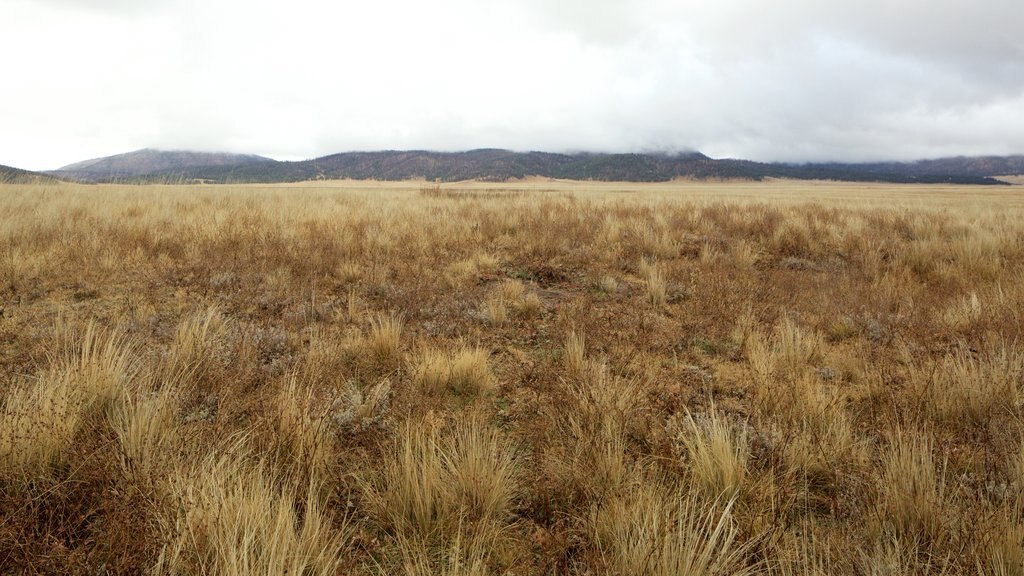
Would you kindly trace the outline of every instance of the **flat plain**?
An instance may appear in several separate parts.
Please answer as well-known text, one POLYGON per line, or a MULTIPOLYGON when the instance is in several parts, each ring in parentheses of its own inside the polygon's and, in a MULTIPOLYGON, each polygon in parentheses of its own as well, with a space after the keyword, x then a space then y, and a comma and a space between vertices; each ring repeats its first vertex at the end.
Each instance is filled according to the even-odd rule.
POLYGON ((644 184, 533 180, 507 183, 325 182, 267 186, 2 185, 0 196, 0 573, 304 574, 803 574, 1023 574, 1024 565, 1024 188, 886 185, 788 181, 644 184))

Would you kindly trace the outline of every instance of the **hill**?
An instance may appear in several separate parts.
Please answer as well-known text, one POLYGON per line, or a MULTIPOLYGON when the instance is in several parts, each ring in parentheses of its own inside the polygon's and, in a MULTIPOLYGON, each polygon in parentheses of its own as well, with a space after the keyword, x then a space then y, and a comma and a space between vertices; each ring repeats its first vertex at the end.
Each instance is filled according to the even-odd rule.
POLYGON ((254 155, 184 151, 168 151, 152 149, 143 149, 137 151, 78 162, 47 173, 53 175, 88 182, 103 182, 117 180, 128 180, 155 174, 228 166, 237 166, 268 161, 269 159, 254 155))
POLYGON ((926 160, 904 163, 895 162, 852 164, 831 163, 811 165, 803 165, 803 168, 812 168, 838 170, 848 170, 853 169, 861 173, 877 175, 900 175, 908 177, 927 178, 954 175, 965 177, 992 177, 1003 175, 1024 174, 1024 155, 1007 156, 959 157, 926 160))
POLYGON ((408 180, 418 178, 443 182, 468 180, 499 181, 535 176, 565 179, 611 181, 666 181, 678 178, 761 180, 765 178, 779 178, 908 183, 1005 184, 993 177, 1008 174, 1024 173, 1024 156, 940 159, 908 163, 847 164, 843 163, 798 164, 764 163, 733 159, 714 159, 698 152, 640 154, 518 152, 496 149, 480 149, 465 152, 389 151, 339 153, 305 161, 283 162, 257 156, 147 150, 74 164, 50 173, 83 181, 176 182, 258 183, 291 182, 324 179, 408 180))
POLYGON ((27 184, 37 184, 56 183, 60 181, 53 176, 2 165, 0 165, 0 183, 27 184))

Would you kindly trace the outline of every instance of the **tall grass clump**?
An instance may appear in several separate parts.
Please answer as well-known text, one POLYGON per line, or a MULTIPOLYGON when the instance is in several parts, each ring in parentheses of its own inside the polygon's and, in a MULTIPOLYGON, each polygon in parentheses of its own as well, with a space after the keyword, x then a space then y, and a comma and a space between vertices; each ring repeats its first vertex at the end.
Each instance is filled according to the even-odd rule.
POLYGON ((732 515, 735 498, 709 504, 691 495, 677 494, 655 484, 639 485, 633 493, 613 499, 592 513, 591 529, 608 573, 625 576, 636 574, 667 576, 743 575, 761 573, 746 562, 747 547, 738 541, 739 531, 732 515))
POLYGON ((389 314, 378 314, 371 319, 371 325, 366 344, 370 352, 378 361, 391 361, 397 358, 401 349, 401 337, 404 325, 404 321, 401 315, 393 312, 389 314))
POLYGON ((335 529, 323 495, 323 488, 314 481, 302 486, 281 485, 266 464, 230 453, 207 456, 194 467, 181 469, 169 479, 173 496, 174 512, 162 521, 166 542, 158 558, 155 571, 159 573, 207 573, 244 575, 285 574, 332 575, 338 573, 343 563, 342 548, 349 532, 344 521, 340 529, 335 529), (296 506, 301 502, 302 514, 296 506))
POLYGON ((949 493, 946 485, 945 464, 938 466, 933 457, 933 444, 927 437, 897 431, 882 458, 882 470, 879 479, 879 517, 884 527, 890 530, 893 537, 903 541, 922 539, 922 543, 940 549, 952 534, 956 520, 953 495, 949 493))
POLYGON ((161 473, 174 463, 180 449, 177 427, 177 414, 180 408, 174 388, 166 387, 156 392, 141 392, 136 396, 130 396, 111 414, 110 425, 117 437, 122 471, 128 478, 151 484, 159 479, 161 473))
POLYGON ((66 458, 83 415, 80 397, 76 390, 74 376, 67 371, 54 371, 37 378, 26 386, 17 388, 9 392, 0 415, 0 463, 4 476, 23 483, 49 475, 53 470, 66 462, 66 458))
POLYGON ((281 387, 274 401, 273 437, 276 442, 278 460, 291 472, 303 477, 322 479, 326 476, 335 448, 335 439, 327 406, 317 400, 311 387, 301 385, 296 375, 291 375, 281 387))
POLYGON ((397 441, 386 455, 380 470, 362 481, 364 493, 376 517, 383 527, 396 538, 422 542, 437 542, 446 541, 464 528, 476 527, 486 532, 507 522, 519 484, 519 466, 516 448, 502 435, 474 416, 465 422, 457 425, 444 437, 438 429, 424 422, 407 422, 397 441))
POLYGON ((470 399, 491 393, 495 386, 494 377, 491 370, 488 351, 478 346, 468 346, 463 343, 453 350, 446 352, 431 348, 424 348, 419 352, 412 369, 414 380, 422 391, 430 395, 435 395, 446 392, 450 392, 462 398, 470 399))
POLYGON ((681 433, 678 440, 684 448, 691 476, 696 487, 707 497, 711 499, 719 498, 734 499, 744 487, 747 471, 747 461, 749 457, 749 450, 747 434, 744 428, 735 426, 713 408, 708 414, 695 417, 687 412, 685 431, 681 433))
POLYGON ((655 306, 661 306, 665 304, 667 300, 667 284, 663 267, 656 262, 652 262, 642 261, 639 268, 641 276, 646 281, 647 295, 647 299, 649 303, 655 306))

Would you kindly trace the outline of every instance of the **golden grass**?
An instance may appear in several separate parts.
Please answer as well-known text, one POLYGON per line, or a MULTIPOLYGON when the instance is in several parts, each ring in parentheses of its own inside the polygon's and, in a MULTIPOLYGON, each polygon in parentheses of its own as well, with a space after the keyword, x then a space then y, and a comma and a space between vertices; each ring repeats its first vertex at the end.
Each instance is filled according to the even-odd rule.
POLYGON ((423 392, 433 395, 448 392, 467 399, 492 392, 495 385, 494 378, 489 367, 488 352, 477 346, 469 346, 460 342, 457 348, 447 353, 429 348, 422 349, 419 353, 413 369, 414 378, 423 392))
POLYGON ((749 457, 748 438, 742 426, 730 422, 718 414, 713 406, 709 413, 696 418, 690 413, 686 414, 687 425, 679 440, 685 450, 693 485, 710 499, 723 498, 728 500, 737 497, 744 486, 747 463, 749 457))
POLYGON ((744 564, 744 546, 737 543, 738 531, 732 517, 733 499, 726 500, 723 506, 706 504, 690 496, 675 494, 653 483, 640 486, 631 495, 618 497, 601 506, 593 513, 591 521, 593 536, 601 551, 608 573, 620 575, 644 574, 661 576, 676 575, 739 575, 756 573, 757 568, 744 564))
POLYGON ((369 350, 379 361, 390 361, 398 357, 401 347, 401 338, 404 322, 400 315, 393 313, 375 315, 371 320, 371 328, 365 344, 369 350))
POLYGON ((642 276, 646 280, 648 301, 655 306, 660 306, 665 304, 667 296, 667 283, 662 268, 656 263, 651 263, 644 261, 640 265, 639 269, 642 276))
POLYGON ((493 388, 494 382, 489 366, 487 350, 477 347, 463 347, 455 351, 451 359, 448 385, 453 392, 464 397, 472 397, 490 392, 493 388))
POLYGON ((129 397, 111 416, 110 426, 116 434, 121 453, 121 466, 126 476, 143 483, 152 483, 174 463, 179 449, 176 418, 179 407, 172 388, 167 387, 158 392, 142 393, 137 398, 129 397))
POLYGON ((879 489, 880 493, 880 519, 884 526, 892 531, 893 537, 904 542, 920 539, 924 545, 941 546, 953 530, 956 519, 951 488, 946 485, 946 463, 936 463, 932 454, 933 446, 926 436, 910 436, 898 430, 883 458, 879 489))
POLYGON ((573 331, 566 337, 564 357, 566 369, 570 374, 578 377, 583 375, 583 371, 585 366, 585 340, 583 335, 573 331))
POLYGON ((522 182, 454 184, 327 182, 274 186, 0 186, 0 310, 0 564, 4 573, 431 574, 1020 574, 1024 491, 1024 194, 1018 189, 816 183, 574 183, 536 179, 522 182))
POLYGON ((195 572, 246 575, 269 574, 336 574, 341 565, 340 549, 348 533, 345 525, 339 530, 332 526, 319 486, 313 480, 299 492, 293 487, 279 487, 265 464, 229 454, 207 456, 192 470, 181 470, 169 480, 177 510, 176 515, 164 521, 168 541, 158 558, 157 571, 175 574, 195 572), (301 516, 296 510, 295 503, 300 497, 303 504, 301 516))
POLYGON ((27 386, 13 390, 8 394, 0 422, 0 455, 4 474, 21 483, 49 474, 52 467, 64 464, 81 416, 81 403, 73 387, 72 375, 65 371, 43 375, 27 386))
MULTIPOLYGON (((321 480, 326 476, 327 470, 333 456, 335 440, 327 407, 317 401, 312 388, 301 385, 295 376, 291 375, 280 389, 275 399, 274 422, 274 437, 277 441, 277 458, 291 471, 299 473, 299 477, 306 477, 321 480)), ((360 402, 352 419, 366 418, 366 414, 357 413, 362 406, 360 402)))
POLYGON ((458 524, 458 508, 437 431, 427 424, 407 422, 393 448, 387 453, 378 477, 364 481, 364 491, 378 521, 394 535, 425 540, 439 538, 458 524))

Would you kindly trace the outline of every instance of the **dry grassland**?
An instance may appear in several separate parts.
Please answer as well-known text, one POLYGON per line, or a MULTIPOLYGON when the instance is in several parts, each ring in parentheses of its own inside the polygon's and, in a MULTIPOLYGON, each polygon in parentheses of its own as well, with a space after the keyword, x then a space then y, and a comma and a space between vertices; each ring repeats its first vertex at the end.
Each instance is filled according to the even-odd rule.
POLYGON ((508 184, 328 183, 256 187, 2 186, 0 199, 0 573, 298 574, 1017 575, 1024 573, 1024 193, 1015 188, 912 187, 788 182, 650 185, 533 181, 508 184))

